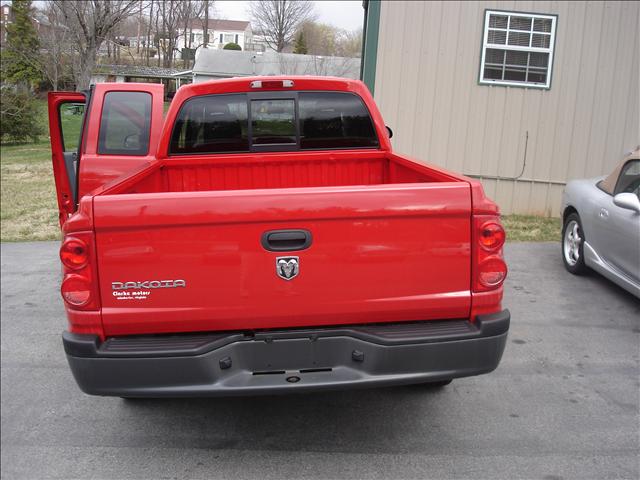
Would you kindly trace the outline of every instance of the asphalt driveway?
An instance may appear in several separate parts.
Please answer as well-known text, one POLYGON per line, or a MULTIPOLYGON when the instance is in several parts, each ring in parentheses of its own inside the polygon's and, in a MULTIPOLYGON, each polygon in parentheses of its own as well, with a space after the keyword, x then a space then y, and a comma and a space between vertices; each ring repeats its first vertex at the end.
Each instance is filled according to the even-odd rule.
POLYGON ((504 304, 512 310, 512 330, 501 366, 490 375, 458 380, 441 390, 421 386, 276 397, 123 401, 117 398, 90 397, 78 391, 65 361, 60 336, 66 322, 58 292, 59 270, 56 242, 2 244, 1 369, 1 478, 311 478, 538 478, 547 480, 573 478, 639 478, 639 387, 640 301, 596 275, 585 278, 573 277, 563 270, 558 244, 509 244, 506 249, 510 272, 504 304))

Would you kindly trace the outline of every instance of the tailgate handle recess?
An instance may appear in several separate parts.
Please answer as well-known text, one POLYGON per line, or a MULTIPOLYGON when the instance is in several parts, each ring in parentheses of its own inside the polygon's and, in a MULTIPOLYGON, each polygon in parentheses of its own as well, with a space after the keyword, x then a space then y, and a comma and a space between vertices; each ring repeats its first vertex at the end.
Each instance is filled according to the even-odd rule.
POLYGON ((306 249, 311 245, 312 239, 311 231, 300 229, 298 230, 274 230, 263 233, 261 240, 262 245, 266 250, 279 252, 284 251, 293 251, 306 249))

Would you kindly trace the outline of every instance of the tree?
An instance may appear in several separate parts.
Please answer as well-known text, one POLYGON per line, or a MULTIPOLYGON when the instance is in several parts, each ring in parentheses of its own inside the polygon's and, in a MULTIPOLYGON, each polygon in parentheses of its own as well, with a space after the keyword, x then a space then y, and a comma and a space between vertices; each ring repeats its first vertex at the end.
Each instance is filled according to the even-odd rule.
POLYGON ((3 142, 8 141, 23 142, 30 137, 35 143, 43 132, 43 128, 38 121, 38 110, 32 95, 30 93, 16 90, 10 86, 2 86, 0 89, 0 140, 3 142))
POLYGON ((232 50, 241 51, 242 49, 240 45, 236 43, 232 42, 228 42, 230 43, 225 44, 223 48, 223 50, 232 50))
POLYGON ((158 34, 158 46, 162 53, 163 68, 171 68, 173 65, 173 59, 177 41, 179 35, 178 31, 182 21, 183 8, 179 8, 181 2, 178 0, 161 0, 160 5, 159 14, 161 18, 161 30, 158 34))
POLYGON ((39 65, 41 73, 54 90, 58 90, 61 82, 65 81, 69 78, 71 73, 70 69, 71 53, 69 46, 70 31, 63 23, 62 15, 59 9, 54 5, 50 3, 45 6, 43 14, 46 19, 47 25, 44 25, 39 29, 38 34, 42 51, 39 57, 39 65))
MULTIPOLYGON (((184 47, 190 50, 195 50, 192 39, 193 25, 193 20, 198 18, 202 15, 205 5, 204 1, 198 0, 184 0, 180 4, 183 27, 184 47)), ((189 68, 189 60, 183 57, 184 68, 189 68)))
POLYGON ((344 57, 361 57, 362 49, 362 41, 363 33, 362 28, 352 31, 342 31, 337 40, 336 47, 336 55, 344 57))
POLYGON ((313 55, 351 57, 360 57, 361 53, 362 33, 362 28, 354 31, 341 30, 331 25, 320 23, 313 21, 306 21, 300 25, 296 38, 296 45, 301 35, 304 39, 304 45, 307 51, 305 53, 313 55))
POLYGON ((298 35, 302 34, 305 41, 305 46, 307 49, 307 53, 314 55, 335 56, 336 42, 339 35, 339 30, 334 26, 309 20, 302 23, 299 27, 299 31, 298 35))
POLYGON ((298 54, 306 54, 308 53, 308 49, 305 40, 303 31, 300 31, 297 36, 294 44, 294 48, 293 53, 298 54))
POLYGON ((313 18, 313 6, 312 2, 305 0, 263 0, 251 2, 251 7, 252 25, 255 26, 257 32, 263 37, 265 42, 269 47, 278 52, 282 52, 292 41, 300 25, 304 22, 313 18))
POLYGON ((14 0, 12 5, 14 20, 6 25, 7 42, 2 54, 2 81, 27 86, 41 78, 38 62, 39 44, 37 33, 32 23, 33 9, 30 0, 14 0))
POLYGON ((204 14, 203 37, 203 48, 207 49, 209 41, 209 0, 204 0, 204 14))
POLYGON ((97 51, 115 27, 134 11, 138 0, 53 0, 54 5, 59 9, 64 20, 71 33, 70 38, 76 54, 73 71, 77 90, 81 91, 89 87, 92 72, 96 64, 97 51))

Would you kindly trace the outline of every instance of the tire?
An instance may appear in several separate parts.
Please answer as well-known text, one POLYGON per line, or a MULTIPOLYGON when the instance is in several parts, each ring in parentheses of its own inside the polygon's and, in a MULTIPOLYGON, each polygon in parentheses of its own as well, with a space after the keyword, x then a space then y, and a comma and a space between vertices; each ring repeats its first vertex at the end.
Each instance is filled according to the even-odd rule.
POLYGON ((584 244, 585 238, 579 215, 575 211, 567 216, 564 222, 562 232, 561 246, 563 263, 567 271, 575 275, 583 275, 587 273, 587 268, 584 262, 584 244))

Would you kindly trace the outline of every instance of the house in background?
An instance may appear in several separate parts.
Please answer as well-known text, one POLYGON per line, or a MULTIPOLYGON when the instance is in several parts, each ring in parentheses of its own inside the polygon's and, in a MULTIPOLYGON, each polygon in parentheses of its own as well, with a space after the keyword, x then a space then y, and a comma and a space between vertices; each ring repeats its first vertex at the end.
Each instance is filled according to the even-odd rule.
POLYGON ((422 160, 481 179, 488 194, 498 202, 503 213, 529 213, 559 216, 562 190, 567 180, 606 174, 640 142, 639 110, 640 2, 570 2, 436 1, 430 2, 365 0, 365 22, 362 75, 390 127, 394 130, 393 148, 422 160))
MULTIPOLYGON (((245 21, 210 19, 208 23, 209 39, 208 44, 208 48, 217 48, 222 49, 227 43, 236 43, 244 50, 248 50, 252 45, 252 32, 250 22, 245 21)), ((204 44, 204 20, 201 18, 190 19, 189 23, 187 36, 182 35, 178 38, 176 46, 178 50, 182 52, 184 48, 194 50, 198 50, 204 44)))
POLYGON ((270 50, 263 53, 244 51, 236 51, 213 49, 199 49, 192 72, 194 83, 230 77, 261 75, 271 76, 276 75, 303 75, 336 76, 357 79, 360 73, 360 58, 334 57, 280 53, 270 50))
POLYGON ((171 99, 180 86, 192 82, 192 76, 190 71, 184 72, 174 69, 151 66, 123 65, 108 65, 100 64, 94 68, 90 82, 92 84, 107 82, 128 83, 126 82, 145 83, 160 83, 164 85, 165 89, 165 97, 171 99))

